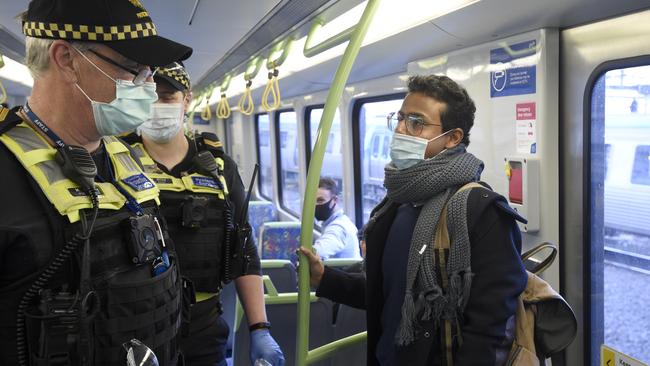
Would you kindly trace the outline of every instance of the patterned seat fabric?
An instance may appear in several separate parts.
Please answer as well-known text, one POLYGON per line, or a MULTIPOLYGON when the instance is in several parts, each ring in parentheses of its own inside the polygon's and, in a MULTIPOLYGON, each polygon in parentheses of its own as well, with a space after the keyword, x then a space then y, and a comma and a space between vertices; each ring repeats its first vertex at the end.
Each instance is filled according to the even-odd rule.
POLYGON ((295 252, 300 244, 301 223, 296 221, 281 221, 279 222, 267 222, 262 225, 260 231, 260 237, 261 259, 287 259, 296 265, 298 258, 295 252))
POLYGON ((266 201, 251 201, 249 205, 248 219, 253 231, 253 235, 255 239, 257 239, 260 231, 261 226, 265 223, 270 222, 277 221, 277 212, 272 202, 266 201))

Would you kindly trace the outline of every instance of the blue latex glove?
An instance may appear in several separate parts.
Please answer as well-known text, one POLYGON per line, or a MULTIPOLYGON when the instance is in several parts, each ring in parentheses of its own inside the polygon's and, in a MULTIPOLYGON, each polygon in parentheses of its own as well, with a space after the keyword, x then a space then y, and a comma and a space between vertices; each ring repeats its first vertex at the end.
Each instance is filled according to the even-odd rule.
POLYGON ((256 360, 260 359, 264 359, 273 366, 283 366, 285 362, 284 356, 280 348, 271 335, 268 329, 259 329, 254 331, 250 335, 250 354, 251 364, 254 365, 256 360))

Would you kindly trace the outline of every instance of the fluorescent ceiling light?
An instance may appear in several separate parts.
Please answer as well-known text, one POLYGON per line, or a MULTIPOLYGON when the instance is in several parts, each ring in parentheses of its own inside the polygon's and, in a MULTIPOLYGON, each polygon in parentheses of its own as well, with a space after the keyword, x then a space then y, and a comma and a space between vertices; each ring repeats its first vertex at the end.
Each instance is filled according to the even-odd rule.
POLYGON ((0 78, 10 80, 24 85, 28 87, 33 87, 33 79, 27 67, 24 65, 11 59, 6 56, 3 56, 4 63, 4 67, 0 68, 0 78))
MULTIPOLYGON (((481 0, 459 0, 437 1, 407 0, 388 0, 380 3, 362 46, 366 46, 372 44, 473 4, 481 0)), ((279 79, 304 70, 342 55, 345 49, 347 42, 332 48, 313 57, 305 58, 302 52, 307 36, 293 42, 292 49, 284 63, 279 68, 279 79)), ((316 34, 312 44, 316 44, 331 37, 339 32, 352 26, 358 22, 366 6, 365 1, 324 25, 316 34)), ((245 83, 242 73, 233 77, 229 88, 226 92, 229 97, 240 95, 245 89, 245 83)), ((264 67, 252 81, 251 90, 267 84, 267 73, 264 67)), ((217 103, 220 98, 219 90, 215 90, 209 102, 211 105, 217 103)))

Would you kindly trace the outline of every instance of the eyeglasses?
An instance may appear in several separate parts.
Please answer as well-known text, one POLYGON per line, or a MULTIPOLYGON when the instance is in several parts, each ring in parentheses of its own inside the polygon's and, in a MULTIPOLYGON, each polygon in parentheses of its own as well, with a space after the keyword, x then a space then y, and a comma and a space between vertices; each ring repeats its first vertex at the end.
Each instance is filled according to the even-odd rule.
POLYGON ((400 121, 404 120, 405 122, 407 132, 412 135, 417 136, 421 133, 424 127, 428 125, 435 126, 442 126, 439 124, 429 123, 424 120, 421 116, 413 114, 408 114, 406 115, 400 111, 398 112, 392 112, 388 114, 387 119, 387 125, 389 130, 394 131, 398 126, 400 121))
POLYGON ((134 75, 132 82, 136 85, 142 85, 148 78, 153 76, 158 70, 156 67, 153 71, 147 66, 139 66, 137 70, 125 66, 111 59, 106 56, 99 53, 94 50, 88 50, 101 59, 117 67, 134 75))

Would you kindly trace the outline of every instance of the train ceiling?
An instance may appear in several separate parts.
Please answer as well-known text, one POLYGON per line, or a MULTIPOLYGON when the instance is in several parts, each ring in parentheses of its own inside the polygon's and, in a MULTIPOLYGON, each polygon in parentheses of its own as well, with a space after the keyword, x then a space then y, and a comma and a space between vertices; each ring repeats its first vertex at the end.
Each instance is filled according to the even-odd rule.
MULTIPOLYGON (((543 27, 564 28, 650 7, 648 0, 482 0, 471 5, 391 37, 382 42, 369 45, 361 50, 352 74, 352 82, 403 71, 410 61, 543 27)), ((261 26, 270 14, 281 8, 302 0, 142 0, 157 25, 160 34, 194 47, 194 55, 186 64, 192 78, 197 81, 205 76, 228 54, 232 54, 252 30, 261 26)), ((334 59, 290 77, 284 84, 292 84, 286 96, 297 93, 326 89, 338 61, 334 59)), ((0 44, 14 50, 13 55, 17 54, 15 39, 22 39, 19 22, 13 18, 26 8, 29 0, 0 0, 0 44)), ((339 8, 356 6, 360 0, 325 1, 339 8)), ((375 19, 375 22, 390 22, 390 19, 375 19)), ((382 0, 386 2, 401 0, 382 0)))

